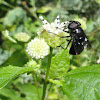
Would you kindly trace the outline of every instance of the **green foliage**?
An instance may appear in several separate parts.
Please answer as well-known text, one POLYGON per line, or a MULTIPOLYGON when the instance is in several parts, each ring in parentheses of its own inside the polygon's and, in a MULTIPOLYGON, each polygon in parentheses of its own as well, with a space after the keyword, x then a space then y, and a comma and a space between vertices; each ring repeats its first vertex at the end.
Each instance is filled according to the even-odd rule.
MULTIPOLYGON (((14 97, 14 100, 22 100, 24 99, 20 97, 20 93, 18 93, 18 92, 13 90, 13 89, 4 88, 0 90, 0 95, 2 95, 6 97, 6 100, 11 99, 9 100, 13 100, 14 97), (15 97, 15 95, 16 95, 16 96, 15 97)), ((3 96, 0 97, 1 99, 2 97, 3 96)))
POLYGON ((73 7, 79 4, 81 4, 81 1, 79 0, 73 0, 75 1, 71 0, 62 0, 62 5, 65 5, 63 6, 70 8, 68 7, 73 7))
POLYGON ((23 73, 30 72, 34 70, 33 67, 21 67, 11 66, 10 64, 10 66, 2 68, 0 68, 0 74, 1 72, 0 77, 0 89, 4 87, 10 80, 18 75, 22 74, 23 73))
MULTIPOLYGON (((6 87, 0 90, 0 95, 2 95, 8 98, 5 100, 39 100, 37 92, 37 87, 31 84, 25 84, 17 83, 16 85, 16 89, 18 90, 13 90, 15 89, 11 88, 6 87)), ((42 95, 42 91, 41 88, 38 88, 39 93, 40 97, 42 95)))
POLYGON ((50 73, 49 72, 50 76, 49 74, 50 78, 54 79, 58 79, 61 78, 59 79, 63 78, 64 74, 65 75, 69 68, 70 60, 68 50, 63 50, 61 51, 52 58, 51 62, 50 73))
POLYGON ((82 67, 84 68, 79 68, 70 72, 65 75, 65 78, 63 84, 63 89, 69 100, 99 100, 100 98, 100 65, 91 65, 93 66, 82 67))
POLYGON ((49 79, 49 83, 50 82, 54 84, 62 86, 62 82, 58 80, 49 79))
POLYGON ((26 96, 26 100, 33 100, 31 99, 35 100, 39 100, 39 97, 40 95, 40 98, 42 94, 42 90, 43 89, 39 88, 38 87, 39 95, 38 97, 37 88, 37 87, 31 84, 27 84, 21 85, 23 84, 19 84, 17 85, 18 87, 21 91, 22 94, 23 92, 26 96))
POLYGON ((4 31, 5 28, 4 27, 1 23, 0 25, 0 31, 4 31))
POLYGON ((4 25, 11 26, 14 24, 25 20, 25 15, 26 15, 25 11, 21 8, 20 7, 16 7, 15 9, 9 11, 4 19, 4 23, 3 21, 4 25))
POLYGON ((24 25, 25 25, 24 29, 25 27, 25 32, 29 33, 30 34, 35 36, 37 34, 31 34, 33 33, 37 33, 37 31, 40 25, 40 22, 38 21, 36 21, 33 23, 31 18, 28 18, 24 25), (38 27, 37 28, 37 26, 38 26, 38 27))
POLYGON ((37 10, 37 13, 45 13, 52 9, 51 7, 47 7, 45 6, 37 10))
POLYGON ((2 33, 6 39, 7 39, 14 43, 17 43, 16 40, 15 40, 11 37, 9 35, 9 31, 5 30, 7 31, 3 31, 2 33))
POLYGON ((34 68, 34 72, 37 72, 39 70, 40 66, 40 65, 35 62, 37 61, 31 60, 25 64, 25 67, 33 67, 34 68))
POLYGON ((17 50, 14 52, 13 53, 2 65, 3 66, 13 65, 14 66, 22 66, 28 61, 28 57, 27 59, 25 52, 22 50, 17 50), (23 60, 22 58, 23 56, 23 60))
MULTIPOLYGON (((41 92, 43 88, 40 88, 43 86, 47 68, 48 62, 48 56, 42 60, 41 61, 41 62, 35 59, 34 60, 29 57, 26 52, 27 42, 23 43, 17 41, 16 44, 13 38, 14 38, 14 34, 18 34, 20 32, 24 32, 28 34, 33 40, 36 35, 37 37, 37 31, 42 25, 40 19, 39 21, 39 16, 43 16, 48 22, 52 22, 59 14, 60 16, 61 23, 62 21, 77 20, 84 24, 82 24, 82 29, 86 29, 85 32, 92 45, 91 49, 87 51, 84 50, 80 55, 70 56, 68 52, 70 48, 70 46, 69 45, 68 50, 61 50, 61 48, 56 47, 58 48, 53 49, 53 57, 51 63, 50 71, 49 76, 47 82, 47 100, 56 100, 54 99, 61 100, 99 100, 100 98, 100 84, 99 86, 100 81, 99 77, 100 67, 100 15, 100 0, 44 0, 0 0, 0 89, 0 100, 39 100, 39 98, 38 94, 40 94, 40 98, 41 98, 42 92, 41 92), (19 74, 26 73, 29 72, 35 73, 36 79, 32 76, 31 75, 31 79, 30 79, 27 74, 24 78, 19 74), (6 30, 10 31, 9 32, 9 35, 1 33, 6 30), (64 87, 63 88, 65 95, 64 95, 61 87, 64 87), (27 83, 23 83, 27 81, 28 79, 27 83), (83 68, 78 68, 78 67, 82 67, 83 68), (21 67, 16 67, 19 66, 21 67), (86 66, 88 67, 83 67, 86 66), (64 78, 64 83, 63 81, 64 78)), ((47 41, 51 38, 46 37, 47 41)), ((52 38, 53 42, 54 38, 52 38)))
POLYGON ((8 58, 10 54, 7 50, 0 49, 0 65, 4 63, 8 58), (2 54, 2 52, 3 52, 3 53, 2 54))

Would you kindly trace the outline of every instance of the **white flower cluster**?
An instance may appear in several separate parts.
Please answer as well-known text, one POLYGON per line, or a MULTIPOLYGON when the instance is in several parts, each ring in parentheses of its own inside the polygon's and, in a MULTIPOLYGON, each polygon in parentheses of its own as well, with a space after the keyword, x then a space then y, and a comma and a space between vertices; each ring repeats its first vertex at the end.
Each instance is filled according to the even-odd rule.
MULTIPOLYGON (((44 25, 43 24, 43 29, 47 31, 49 32, 47 33, 51 33, 59 35, 59 33, 60 33, 64 32, 64 28, 68 22, 69 21, 67 21, 60 23, 59 17, 58 15, 54 22, 51 23, 51 24, 46 21, 48 20, 45 20, 42 16, 38 17, 42 20, 44 25)), ((38 33, 39 33, 39 32, 38 31, 38 33)))
POLYGON ((68 31, 68 28, 65 26, 69 26, 66 24, 70 23, 68 21, 62 22, 60 24, 59 16, 57 16, 54 22, 50 23, 46 22, 48 21, 46 20, 41 16, 39 18, 41 19, 43 23, 42 27, 38 30, 37 34, 42 38, 44 38, 47 43, 50 47, 54 48, 63 44, 64 42, 65 44, 66 39, 62 38, 59 37, 64 36, 66 36, 67 35, 65 31, 68 31))
POLYGON ((28 43, 27 50, 26 50, 29 55, 33 58, 34 58, 38 59, 43 58, 49 54, 49 47, 45 41, 43 40, 45 39, 40 39, 36 38, 32 40, 28 43))

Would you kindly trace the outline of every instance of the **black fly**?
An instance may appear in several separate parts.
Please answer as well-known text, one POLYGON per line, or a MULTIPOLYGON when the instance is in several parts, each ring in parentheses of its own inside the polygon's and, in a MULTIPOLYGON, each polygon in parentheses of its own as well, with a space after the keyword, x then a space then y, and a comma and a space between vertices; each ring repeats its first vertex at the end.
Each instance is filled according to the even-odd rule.
MULTIPOLYGON (((68 27, 63 29, 62 31, 69 33, 70 36, 60 36, 55 33, 53 33, 61 38, 65 38, 68 39, 66 38, 71 37, 70 41, 69 39, 68 41, 69 41, 66 48, 67 50, 67 48, 71 42, 72 42, 72 43, 69 53, 73 55, 77 55, 81 53, 84 49, 86 46, 89 50, 91 48, 91 44, 88 39, 86 35, 85 34, 85 33, 81 27, 80 28, 81 24, 77 21, 69 21, 68 23, 68 27)), ((42 23, 47 24, 47 21, 42 18, 39 18, 44 22, 42 23)), ((57 16, 56 21, 57 19, 57 23, 59 23, 59 16, 57 16)), ((57 26, 56 29, 59 29, 57 26)), ((58 47, 62 47, 63 48, 62 46, 58 46, 58 47)), ((54 32, 50 32, 48 33, 52 33, 54 32)), ((65 22, 64 24, 66 24, 65 22)))
MULTIPOLYGON (((69 53, 73 55, 77 55, 81 53, 84 49, 86 46, 89 50, 91 48, 91 44, 88 39, 86 35, 85 34, 85 33, 81 27, 80 28, 81 24, 79 22, 75 21, 69 21, 68 27, 69 31, 64 31, 67 32, 71 35, 70 36, 68 36, 72 38, 70 39, 68 44, 66 48, 67 48, 71 41, 72 43, 69 53)), ((68 37, 67 35, 66 39, 68 37)))

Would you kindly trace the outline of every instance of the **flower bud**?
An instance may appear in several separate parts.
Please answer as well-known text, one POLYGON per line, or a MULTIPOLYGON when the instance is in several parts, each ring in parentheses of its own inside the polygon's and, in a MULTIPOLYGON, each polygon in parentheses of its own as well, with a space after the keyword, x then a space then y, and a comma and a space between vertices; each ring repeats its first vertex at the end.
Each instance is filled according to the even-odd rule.
POLYGON ((26 33, 20 32, 22 33, 15 34, 14 36, 18 41, 23 42, 28 42, 31 37, 26 33))

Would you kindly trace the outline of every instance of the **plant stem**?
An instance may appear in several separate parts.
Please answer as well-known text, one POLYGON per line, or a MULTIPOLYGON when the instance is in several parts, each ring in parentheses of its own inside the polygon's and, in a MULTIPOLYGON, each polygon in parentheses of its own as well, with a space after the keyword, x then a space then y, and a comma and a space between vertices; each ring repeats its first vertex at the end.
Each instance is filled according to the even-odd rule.
POLYGON ((22 3, 23 5, 27 10, 35 19, 39 20, 38 16, 37 16, 36 12, 32 12, 28 6, 27 5, 25 1, 22 3))
POLYGON ((50 53, 48 57, 48 64, 47 68, 46 75, 43 87, 43 91, 42 100, 45 100, 46 91, 48 78, 49 76, 50 67, 51 63, 51 60, 53 48, 50 48, 50 53))
POLYGON ((7 2, 5 1, 2 2, 2 3, 7 6, 11 8, 14 8, 14 6, 13 6, 7 2))
POLYGON ((36 77, 36 76, 33 72, 33 75, 35 83, 38 96, 38 99, 40 100, 40 97, 38 89, 38 83, 36 77))
POLYGON ((46 95, 47 99, 50 92, 51 92, 52 84, 51 82, 50 85, 47 91, 47 95, 46 93, 47 97, 46 95))

